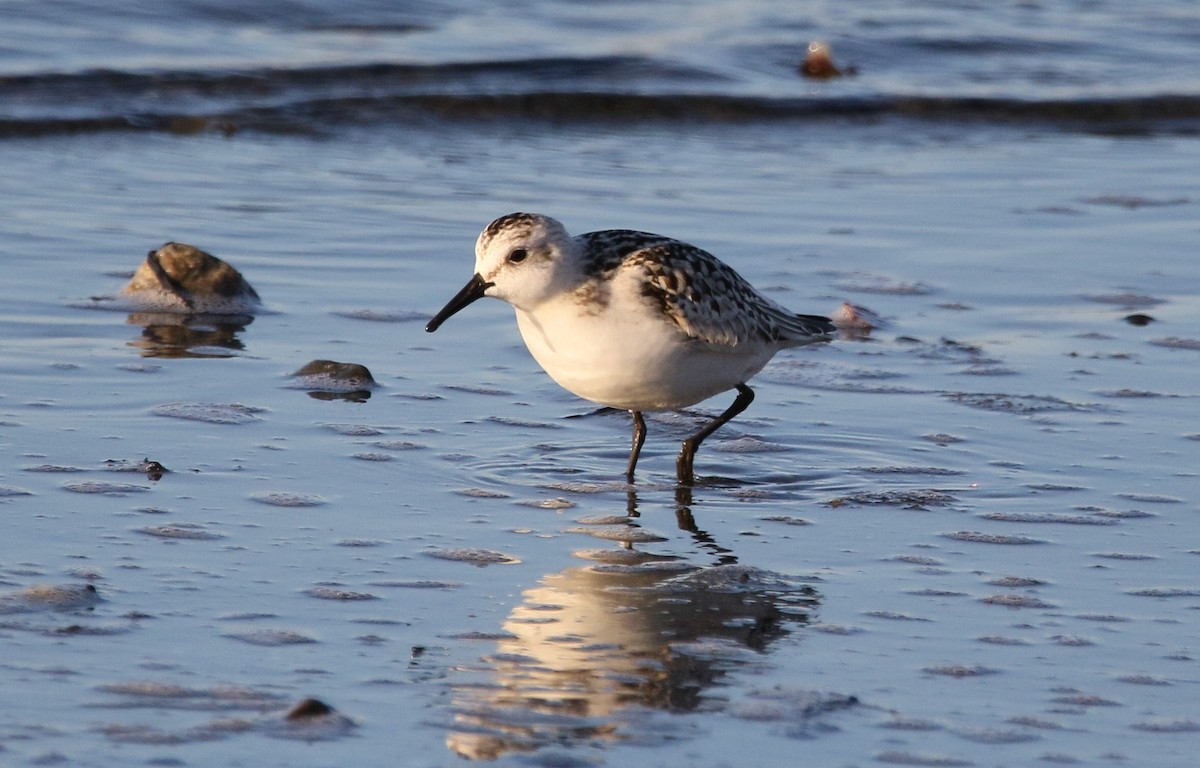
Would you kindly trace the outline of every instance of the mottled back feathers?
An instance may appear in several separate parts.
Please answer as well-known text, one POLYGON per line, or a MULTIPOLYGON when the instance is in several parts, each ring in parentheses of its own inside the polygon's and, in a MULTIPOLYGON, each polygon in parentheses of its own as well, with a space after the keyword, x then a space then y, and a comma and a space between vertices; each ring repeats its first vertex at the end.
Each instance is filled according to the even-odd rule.
POLYGON ((759 293, 735 271, 708 252, 678 240, 649 233, 626 230, 605 230, 579 235, 576 239, 584 256, 583 268, 585 283, 581 292, 594 297, 603 293, 598 287, 617 277, 630 275, 640 282, 641 294, 688 337, 711 344, 733 346, 753 342, 797 345, 824 339, 836 329, 825 317, 795 314, 759 293))

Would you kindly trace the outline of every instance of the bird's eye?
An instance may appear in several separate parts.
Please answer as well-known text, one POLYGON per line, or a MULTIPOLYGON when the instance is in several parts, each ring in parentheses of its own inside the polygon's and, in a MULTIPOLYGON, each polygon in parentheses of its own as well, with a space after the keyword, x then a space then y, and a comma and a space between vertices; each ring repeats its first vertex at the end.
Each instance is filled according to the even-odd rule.
POLYGON ((510 252, 508 256, 508 261, 511 263, 519 263, 524 261, 528 255, 528 250, 521 248, 517 248, 510 252))

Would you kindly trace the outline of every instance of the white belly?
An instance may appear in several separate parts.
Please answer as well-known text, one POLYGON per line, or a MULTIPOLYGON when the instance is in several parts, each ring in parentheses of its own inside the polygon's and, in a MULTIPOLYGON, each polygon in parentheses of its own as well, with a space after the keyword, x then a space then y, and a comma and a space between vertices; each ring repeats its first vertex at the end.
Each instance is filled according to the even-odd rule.
POLYGON ((563 301, 539 307, 535 315, 517 309, 518 326, 528 349, 538 363, 560 386, 585 399, 619 409, 644 411, 673 410, 689 406, 746 382, 768 362, 777 349, 764 345, 717 346, 689 339, 668 320, 653 317, 643 312, 624 313, 611 309, 597 314, 588 314, 574 301, 563 301))

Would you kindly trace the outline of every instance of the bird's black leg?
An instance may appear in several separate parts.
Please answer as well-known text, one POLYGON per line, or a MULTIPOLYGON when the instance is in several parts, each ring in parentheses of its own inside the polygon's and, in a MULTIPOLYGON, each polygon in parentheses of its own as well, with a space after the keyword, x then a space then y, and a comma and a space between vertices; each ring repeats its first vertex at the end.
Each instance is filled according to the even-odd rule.
POLYGON ((646 427, 644 419, 641 412, 637 411, 631 411, 633 418, 633 437, 632 448, 627 466, 626 477, 628 482, 632 483, 634 479, 634 472, 646 435, 646 427))
POLYGON ((681 451, 677 460, 677 473, 678 481, 682 484, 690 485, 694 482, 693 465, 695 452, 703 441, 710 435, 733 418, 742 412, 750 405, 754 398, 754 392, 743 383, 737 385, 738 396, 730 407, 701 430, 683 442, 681 451))

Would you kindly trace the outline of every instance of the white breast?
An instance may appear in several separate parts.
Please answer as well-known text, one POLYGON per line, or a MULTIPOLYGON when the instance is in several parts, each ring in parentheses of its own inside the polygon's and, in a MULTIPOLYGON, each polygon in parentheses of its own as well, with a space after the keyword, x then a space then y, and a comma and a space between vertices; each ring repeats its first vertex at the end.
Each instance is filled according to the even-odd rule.
POLYGON ((695 404, 748 380, 766 364, 777 349, 763 344, 715 345, 688 338, 670 319, 660 315, 641 297, 618 291, 605 305, 582 303, 572 294, 539 305, 535 312, 517 311, 518 326, 529 351, 545 371, 562 387, 585 399, 616 408, 641 411, 672 410, 695 404))

